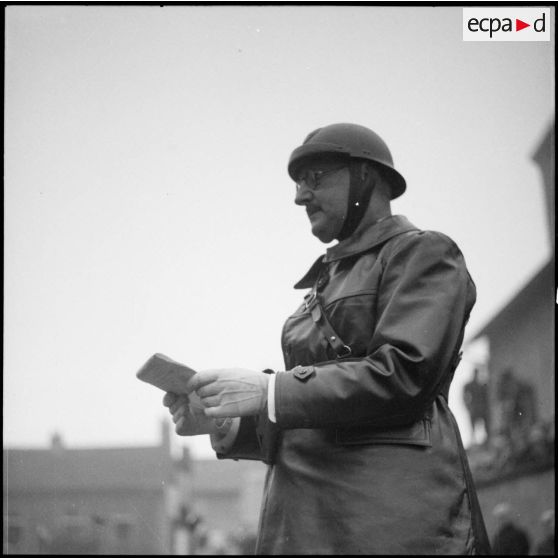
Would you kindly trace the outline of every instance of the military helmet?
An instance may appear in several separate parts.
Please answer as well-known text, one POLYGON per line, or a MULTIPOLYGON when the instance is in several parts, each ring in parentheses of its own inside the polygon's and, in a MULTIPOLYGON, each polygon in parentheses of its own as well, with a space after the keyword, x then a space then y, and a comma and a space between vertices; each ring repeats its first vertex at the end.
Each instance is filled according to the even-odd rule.
POLYGON ((392 155, 383 139, 373 131, 361 125, 346 123, 338 123, 319 128, 308 135, 301 146, 297 147, 291 154, 288 165, 288 173, 295 181, 300 164, 306 159, 328 155, 364 159, 369 160, 378 165, 387 173, 391 190, 391 199, 397 198, 406 190, 406 182, 402 175, 394 168, 392 155))

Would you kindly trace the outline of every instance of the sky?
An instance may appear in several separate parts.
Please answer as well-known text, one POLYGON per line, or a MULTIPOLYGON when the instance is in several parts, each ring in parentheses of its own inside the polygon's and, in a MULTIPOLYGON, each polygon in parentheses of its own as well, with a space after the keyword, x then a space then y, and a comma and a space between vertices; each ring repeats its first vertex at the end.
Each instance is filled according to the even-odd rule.
MULTIPOLYGON (((335 6, 101 6, 89 5, 10 5, 5 10, 4 361, 4 447, 47 447, 55 431, 69 448, 159 444, 161 423, 168 415, 162 403, 163 392, 136 379, 135 373, 153 353, 161 352, 196 369, 234 367, 282 369, 280 330, 305 293, 292 288, 327 247, 312 236, 304 209, 294 205, 294 185, 285 171, 288 157, 310 131, 333 122, 354 122, 370 127, 385 139, 408 186, 406 194, 392 203, 393 213, 405 215, 420 228, 445 232, 459 244, 479 294, 466 332, 469 341, 546 262, 551 253, 540 171, 531 156, 554 118, 554 42, 463 42, 461 7, 335 6)), ((449 399, 467 445, 470 434, 460 392, 480 352, 470 351, 459 366, 449 399)), ((187 446, 196 458, 214 455, 206 438, 173 437, 173 446, 187 446)))

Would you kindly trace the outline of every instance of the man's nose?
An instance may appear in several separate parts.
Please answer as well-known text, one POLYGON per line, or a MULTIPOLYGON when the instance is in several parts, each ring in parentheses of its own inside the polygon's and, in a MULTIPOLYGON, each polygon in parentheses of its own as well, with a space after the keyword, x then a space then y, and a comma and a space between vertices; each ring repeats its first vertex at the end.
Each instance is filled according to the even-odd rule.
POLYGON ((308 187, 303 185, 298 185, 296 191, 294 203, 298 205, 305 205, 312 199, 313 195, 312 191, 308 187))

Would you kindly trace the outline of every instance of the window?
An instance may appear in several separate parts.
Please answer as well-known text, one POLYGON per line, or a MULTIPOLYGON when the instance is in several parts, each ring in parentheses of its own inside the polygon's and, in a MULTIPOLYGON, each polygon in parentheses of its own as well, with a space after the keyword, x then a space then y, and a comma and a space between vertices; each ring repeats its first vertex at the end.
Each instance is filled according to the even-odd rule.
POLYGON ((129 521, 125 521, 121 520, 116 523, 115 528, 117 539, 122 542, 126 541, 130 538, 132 530, 132 525, 129 521))
POLYGON ((23 527, 20 525, 12 523, 9 523, 7 533, 8 545, 16 545, 22 540, 23 536, 23 527))

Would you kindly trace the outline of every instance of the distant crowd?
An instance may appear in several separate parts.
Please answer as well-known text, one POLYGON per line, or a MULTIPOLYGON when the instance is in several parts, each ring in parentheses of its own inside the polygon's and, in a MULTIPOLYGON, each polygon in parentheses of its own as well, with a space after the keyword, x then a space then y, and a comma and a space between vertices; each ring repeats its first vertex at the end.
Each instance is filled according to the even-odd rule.
POLYGON ((497 529, 491 542, 493 555, 554 555, 555 509, 549 509, 543 512, 539 519, 540 532, 534 536, 528 533, 526 529, 520 525, 517 519, 517 515, 508 503, 500 503, 494 509, 492 513, 497 523, 497 529))
MULTIPOLYGON (((535 389, 524 379, 519 379, 511 368, 503 370, 493 382, 493 392, 489 398, 488 383, 488 371, 484 368, 476 368, 472 380, 464 387, 463 398, 470 417, 472 433, 472 442, 467 451, 471 470, 477 486, 554 469, 555 431, 554 420, 543 420, 538 416, 535 389)), ((496 523, 496 530, 491 542, 493 555, 554 555, 554 509, 546 509, 538 519, 539 532, 529 533, 526 527, 521 525, 520 516, 507 502, 501 502, 492 511, 492 518, 496 523)))
MULTIPOLYGON (((493 555, 554 555, 554 534, 555 528, 554 509, 548 509, 539 518, 539 530, 535 533, 529 533, 527 528, 522 525, 518 515, 510 504, 504 502, 499 504, 493 509, 492 514, 497 526, 491 541, 493 555)), ((254 555, 256 531, 240 529, 232 533, 206 529, 203 524, 198 524, 194 530, 190 555, 254 555)))
POLYGON ((517 378, 511 369, 504 370, 497 379, 491 405, 488 392, 488 381, 486 370, 481 376, 481 370, 477 368, 472 381, 465 385, 463 395, 465 404, 468 410, 471 422, 473 442, 468 450, 469 461, 475 480, 480 483, 494 479, 501 480, 504 476, 520 474, 553 467, 554 463, 554 443, 555 437, 554 420, 542 420, 538 417, 535 393, 533 388, 527 381, 517 378), (481 443, 477 443, 479 430, 485 433, 481 443))
POLYGON ((493 480, 501 480, 505 477, 519 475, 549 469, 554 466, 555 441, 554 425, 553 421, 544 422, 540 421, 533 424, 527 431, 517 432, 510 436, 501 434, 497 434, 491 437, 483 445, 475 445, 468 448, 469 461, 475 481, 479 484, 493 480))

